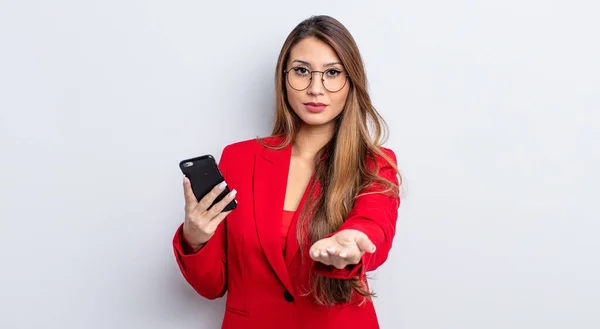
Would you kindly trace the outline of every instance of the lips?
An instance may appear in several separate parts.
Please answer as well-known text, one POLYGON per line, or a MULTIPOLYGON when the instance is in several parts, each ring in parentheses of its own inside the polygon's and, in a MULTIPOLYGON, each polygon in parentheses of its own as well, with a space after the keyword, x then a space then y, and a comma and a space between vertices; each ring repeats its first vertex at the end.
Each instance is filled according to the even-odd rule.
POLYGON ((304 104, 308 111, 312 112, 313 113, 318 113, 323 111, 327 106, 326 104, 314 102, 307 102, 309 103, 304 103, 304 104))

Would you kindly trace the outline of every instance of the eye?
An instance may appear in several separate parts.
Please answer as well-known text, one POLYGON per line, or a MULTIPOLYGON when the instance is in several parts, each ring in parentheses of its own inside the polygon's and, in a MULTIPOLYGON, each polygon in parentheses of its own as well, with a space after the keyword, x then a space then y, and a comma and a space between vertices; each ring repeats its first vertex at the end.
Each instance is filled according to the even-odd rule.
POLYGON ((334 69, 328 69, 326 72, 326 76, 332 78, 334 78, 338 76, 342 73, 340 70, 334 69))
POLYGON ((293 67, 292 69, 296 74, 300 76, 304 76, 309 74, 309 70, 307 68, 301 67, 293 67))

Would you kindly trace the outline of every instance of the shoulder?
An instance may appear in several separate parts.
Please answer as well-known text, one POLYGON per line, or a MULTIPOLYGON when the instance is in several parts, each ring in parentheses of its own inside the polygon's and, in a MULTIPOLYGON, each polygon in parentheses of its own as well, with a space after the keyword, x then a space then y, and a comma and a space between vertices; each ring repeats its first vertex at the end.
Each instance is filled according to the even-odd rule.
MULTIPOLYGON (((392 149, 381 146, 379 146, 379 150, 387 156, 396 161, 396 155, 394 151, 392 149)), ((382 157, 380 156, 379 156, 380 158, 382 157)))
POLYGON ((376 175, 394 183, 395 185, 399 185, 399 174, 397 160, 395 152, 392 149, 381 146, 378 147, 379 154, 374 152, 370 157, 368 155, 366 164, 369 169, 376 175))
POLYGON ((380 168, 383 167, 388 167, 392 164, 397 166, 397 160, 395 152, 392 149, 381 146, 379 146, 378 149, 380 153, 375 153, 368 155, 366 161, 369 166, 375 164, 380 168))
POLYGON ((226 145, 223 150, 223 154, 232 154, 238 156, 242 156, 246 154, 255 154, 263 151, 265 147, 261 142, 270 146, 276 146, 282 143, 285 138, 281 136, 270 136, 266 137, 258 137, 235 142, 230 144, 226 145))
MULTIPOLYGON (((378 148, 379 153, 373 152, 367 157, 366 166, 377 176, 386 180, 394 185, 396 190, 400 186, 401 180, 400 173, 399 173, 396 155, 392 149, 380 146, 378 148)), ((387 189, 391 186, 378 182, 374 182, 375 189, 387 189)))

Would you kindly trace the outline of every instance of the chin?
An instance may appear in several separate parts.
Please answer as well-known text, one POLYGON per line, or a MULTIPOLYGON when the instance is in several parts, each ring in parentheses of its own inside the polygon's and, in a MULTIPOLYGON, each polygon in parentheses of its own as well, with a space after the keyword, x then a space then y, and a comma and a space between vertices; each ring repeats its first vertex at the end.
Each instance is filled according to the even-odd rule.
POLYGON ((300 116, 300 117, 303 122, 308 125, 313 126, 320 126, 325 125, 331 122, 333 118, 331 118, 323 113, 316 114, 308 113, 306 114, 300 116))

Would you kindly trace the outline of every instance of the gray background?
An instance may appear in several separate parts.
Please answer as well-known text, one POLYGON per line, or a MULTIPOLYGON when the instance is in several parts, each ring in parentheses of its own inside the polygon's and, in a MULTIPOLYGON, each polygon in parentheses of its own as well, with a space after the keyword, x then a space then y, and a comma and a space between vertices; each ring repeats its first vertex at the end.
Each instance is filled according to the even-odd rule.
POLYGON ((396 151, 406 184, 394 247, 386 264, 374 274, 373 288, 379 293, 376 305, 383 328, 431 329, 530 328, 599 328, 600 293, 599 218, 600 83, 598 2, 517 0, 489 1, 345 1, 259 2, 145 1, 0 1, 0 328, 218 328, 225 301, 204 301, 182 280, 171 250, 171 236, 184 217, 179 159, 212 152, 217 158, 225 144, 270 133, 273 107, 273 72, 280 47, 293 26, 312 14, 329 14, 341 20, 355 36, 365 60, 374 104, 388 122, 392 132, 387 146, 396 151))

